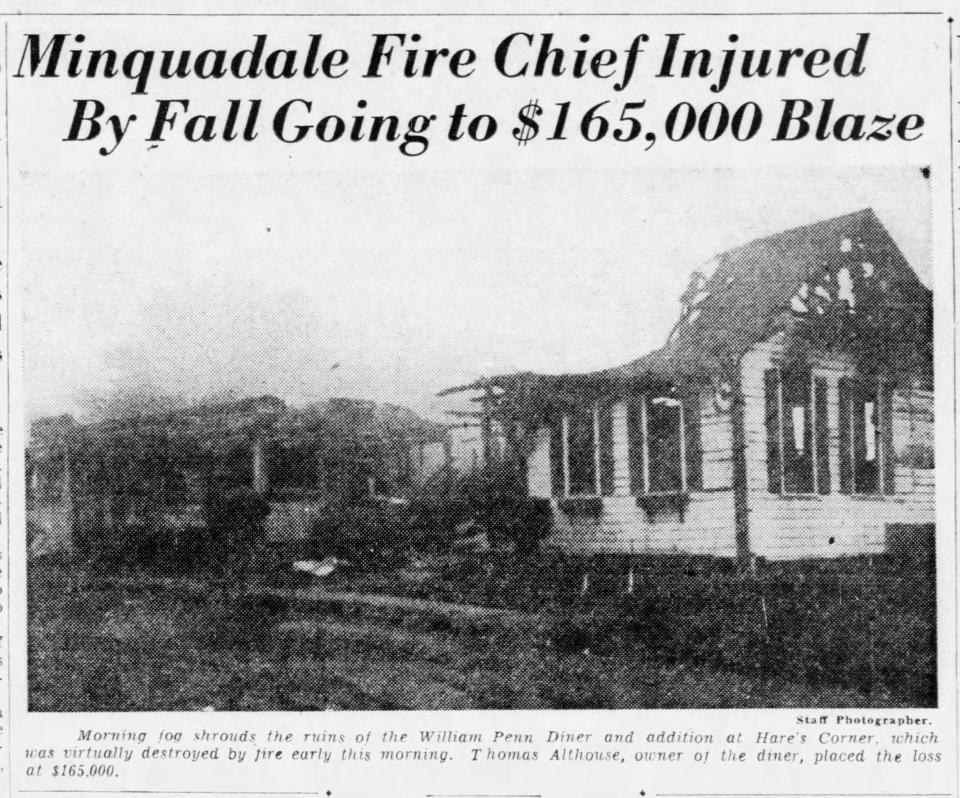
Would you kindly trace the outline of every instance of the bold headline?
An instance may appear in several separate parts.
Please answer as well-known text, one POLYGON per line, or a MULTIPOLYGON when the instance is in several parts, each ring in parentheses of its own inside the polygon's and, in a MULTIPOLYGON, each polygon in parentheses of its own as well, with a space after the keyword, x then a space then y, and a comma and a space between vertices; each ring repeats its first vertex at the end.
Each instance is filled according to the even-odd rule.
POLYGON ((122 142, 140 137, 152 147, 177 138, 190 142, 254 142, 266 133, 285 143, 382 142, 393 144, 402 155, 414 157, 427 153, 434 136, 450 142, 487 142, 508 134, 519 146, 535 141, 606 141, 649 149, 659 141, 749 141, 759 137, 775 141, 915 141, 923 135, 924 119, 919 113, 840 108, 835 97, 787 97, 729 104, 719 97, 736 82, 793 77, 856 80, 868 73, 870 33, 859 33, 842 49, 813 48, 771 49, 741 46, 739 34, 728 33, 721 48, 705 48, 690 42, 687 33, 627 34, 618 47, 598 46, 586 32, 566 40, 556 34, 517 31, 497 41, 485 59, 475 49, 429 46, 419 33, 374 33, 363 54, 329 46, 325 34, 306 34, 302 48, 277 48, 266 33, 255 35, 246 49, 163 50, 91 48, 84 34, 26 35, 14 78, 126 80, 137 110, 110 108, 100 98, 74 98, 62 141, 95 144, 102 157, 114 153, 122 142), (153 98, 154 92, 181 94, 170 86, 193 80, 277 81, 294 80, 342 81, 352 75, 366 81, 421 81, 439 77, 465 81, 491 71, 506 81, 522 79, 526 91, 534 79, 560 78, 601 83, 607 97, 585 105, 561 98, 521 100, 509 121, 464 101, 434 112, 408 115, 370 110, 368 100, 358 96, 351 108, 332 111, 311 98, 293 97, 274 103, 261 98, 230 98, 217 108, 198 108, 195 100, 181 96, 153 98), (700 81, 707 87, 709 102, 680 101, 664 109, 649 109, 643 91, 644 80, 700 81))

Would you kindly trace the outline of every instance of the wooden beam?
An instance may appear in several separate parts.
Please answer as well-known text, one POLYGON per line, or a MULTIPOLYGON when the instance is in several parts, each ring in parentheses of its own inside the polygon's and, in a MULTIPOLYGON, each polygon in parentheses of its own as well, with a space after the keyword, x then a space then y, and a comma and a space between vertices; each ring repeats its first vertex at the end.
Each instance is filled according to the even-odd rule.
POLYGON ((745 404, 741 381, 741 368, 738 363, 731 385, 732 471, 736 553, 738 570, 742 573, 751 572, 753 565, 753 560, 750 543, 748 489, 746 453, 745 404))

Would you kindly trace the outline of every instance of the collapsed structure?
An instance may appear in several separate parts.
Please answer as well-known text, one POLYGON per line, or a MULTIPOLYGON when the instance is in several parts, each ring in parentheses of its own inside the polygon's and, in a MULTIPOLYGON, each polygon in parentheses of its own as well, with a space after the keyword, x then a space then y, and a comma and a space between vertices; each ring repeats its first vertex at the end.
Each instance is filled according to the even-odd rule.
POLYGON ((26 459, 28 527, 34 553, 71 549, 78 533, 95 526, 107 534, 126 526, 164 526, 175 530, 202 526, 204 504, 211 494, 243 487, 255 490, 269 501, 268 534, 272 539, 304 539, 321 509, 330 501, 355 502, 368 498, 389 497, 418 489, 422 480, 447 462, 445 426, 423 419, 407 408, 353 399, 335 399, 301 408, 292 407, 276 397, 264 396, 161 410, 155 408, 84 424, 67 415, 35 420, 26 459))
POLYGON ((663 347, 622 366, 586 374, 507 374, 450 390, 480 392, 485 413, 525 462, 530 496, 550 497, 554 511, 553 545, 580 551, 679 552, 739 558, 791 559, 881 552, 904 526, 934 523, 933 293, 923 286, 873 211, 868 209, 760 239, 721 254, 695 273, 681 300, 682 313, 663 347))

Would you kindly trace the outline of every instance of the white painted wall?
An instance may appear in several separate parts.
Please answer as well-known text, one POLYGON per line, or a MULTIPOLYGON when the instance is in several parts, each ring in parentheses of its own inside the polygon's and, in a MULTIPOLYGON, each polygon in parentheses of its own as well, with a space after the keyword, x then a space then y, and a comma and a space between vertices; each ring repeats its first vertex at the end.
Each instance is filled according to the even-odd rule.
MULTIPOLYGON (((548 543, 568 550, 582 552, 680 552, 734 557, 733 504, 730 483, 730 416, 717 411, 706 397, 702 402, 702 435, 705 453, 704 484, 709 490, 693 493, 682 523, 675 514, 661 516, 651 522, 630 491, 627 419, 626 403, 618 403, 613 406, 614 495, 604 497, 603 513, 599 519, 568 516, 559 510, 555 501, 555 531, 548 543)), ((528 459, 528 482, 532 496, 550 496, 550 437, 548 428, 540 428, 534 453, 528 459)))
MULTIPOLYGON (((814 374, 827 378, 830 439, 831 494, 793 497, 769 493, 767 484, 764 373, 784 355, 780 337, 754 347, 741 363, 745 408, 748 497, 751 548, 754 554, 771 559, 823 558, 884 551, 886 524, 934 522, 934 469, 918 467, 903 460, 909 446, 933 446, 933 392, 912 385, 894 392, 893 442, 897 458, 895 495, 855 496, 839 494, 838 379, 853 374, 853 363, 842 358, 821 359, 813 364, 814 374)), ((614 496, 605 497, 602 515, 597 519, 570 517, 556 509, 555 532, 549 543, 571 550, 591 552, 678 552, 732 556, 736 555, 733 508, 731 427, 730 414, 715 407, 710 389, 705 389, 700 401, 704 491, 692 493, 685 520, 662 517, 650 522, 629 491, 629 465, 625 403, 613 407, 614 496)), ((545 427, 538 432, 536 446, 528 461, 528 480, 531 496, 550 496, 550 435, 545 427)))
MULTIPOLYGON (((754 554, 771 559, 794 559, 806 557, 827 557, 882 552, 885 547, 885 525, 892 523, 930 523, 934 522, 933 471, 897 464, 894 495, 859 496, 839 493, 839 378, 854 375, 853 364, 847 359, 836 357, 818 359, 812 365, 814 375, 827 380, 831 481, 831 494, 821 496, 786 496, 769 493, 766 460, 766 437, 764 371, 775 366, 783 355, 782 335, 754 347, 743 358, 741 366, 744 393, 751 548, 754 554)), ((913 387, 897 388, 894 394, 893 442, 896 455, 901 459, 908 444, 932 445, 933 394, 913 387)))

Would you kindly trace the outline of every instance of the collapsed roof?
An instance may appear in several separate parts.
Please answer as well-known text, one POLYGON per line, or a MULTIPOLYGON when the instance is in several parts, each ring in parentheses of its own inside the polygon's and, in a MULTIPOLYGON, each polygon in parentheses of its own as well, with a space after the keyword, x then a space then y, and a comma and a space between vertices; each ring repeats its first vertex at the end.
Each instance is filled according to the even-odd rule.
POLYGON ((411 409, 398 405, 351 398, 334 398, 301 407, 292 407, 275 396, 266 395, 221 401, 201 402, 164 411, 137 413, 133 407, 125 414, 87 422, 79 422, 69 415, 36 419, 31 426, 30 447, 36 454, 61 451, 64 440, 75 436, 81 431, 96 435, 123 434, 137 435, 158 434, 188 436, 207 446, 220 447, 257 438, 292 443, 316 440, 318 430, 332 427, 344 434, 401 440, 411 443, 426 443, 442 440, 446 430, 445 425, 422 418, 411 409))
MULTIPOLYGON (((869 208, 762 238, 717 255, 704 270, 694 272, 689 287, 681 298, 682 313, 664 346, 624 365, 589 373, 545 375, 529 372, 501 375, 446 390, 445 394, 471 389, 530 390, 531 384, 560 392, 611 391, 668 386, 682 380, 705 380, 730 371, 751 346, 786 331, 801 333, 817 326, 818 320, 838 322, 849 327, 868 321, 874 326, 896 330, 892 344, 899 348, 886 354, 897 366, 929 372, 932 367, 932 292, 922 284, 873 210, 869 208)), ((845 340, 857 339, 856 329, 845 340)))

